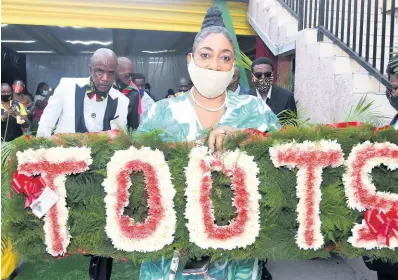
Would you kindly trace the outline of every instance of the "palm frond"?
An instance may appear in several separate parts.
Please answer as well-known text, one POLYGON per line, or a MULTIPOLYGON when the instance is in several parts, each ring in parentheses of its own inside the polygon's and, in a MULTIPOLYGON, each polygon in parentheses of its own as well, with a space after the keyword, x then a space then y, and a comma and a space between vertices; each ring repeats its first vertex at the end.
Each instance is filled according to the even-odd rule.
POLYGON ((12 146, 10 142, 1 141, 1 167, 3 168, 7 168, 8 164, 8 160, 10 156, 11 152, 11 150, 12 146))
POLYGON ((305 127, 311 125, 310 119, 309 118, 305 119, 300 118, 299 116, 303 116, 305 108, 299 107, 297 113, 290 110, 285 110, 281 112, 277 115, 282 126, 290 126, 305 127))
POLYGON ((368 100, 367 94, 361 98, 356 106, 351 106, 351 107, 348 113, 344 118, 344 122, 361 122, 366 123, 370 125, 378 127, 378 126, 382 126, 387 118, 383 113, 377 110, 378 107, 374 105, 374 100, 368 100))
POLYGON ((244 53, 240 50, 239 53, 236 54, 236 64, 241 67, 242 67, 247 70, 251 70, 251 66, 252 62, 250 58, 244 53))

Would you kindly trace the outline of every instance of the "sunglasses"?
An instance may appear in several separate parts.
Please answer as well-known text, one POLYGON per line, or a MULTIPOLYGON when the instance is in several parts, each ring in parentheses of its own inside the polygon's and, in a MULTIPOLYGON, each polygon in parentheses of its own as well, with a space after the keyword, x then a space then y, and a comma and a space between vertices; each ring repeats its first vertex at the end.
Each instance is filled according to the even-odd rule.
POLYGON ((133 75, 135 75, 133 73, 129 74, 131 73, 128 73, 123 75, 125 79, 129 79, 129 78, 133 79, 133 75))
POLYGON ((266 72, 264 73, 260 72, 257 72, 253 73, 253 76, 257 78, 258 79, 268 78, 272 76, 273 73, 271 72, 266 72))

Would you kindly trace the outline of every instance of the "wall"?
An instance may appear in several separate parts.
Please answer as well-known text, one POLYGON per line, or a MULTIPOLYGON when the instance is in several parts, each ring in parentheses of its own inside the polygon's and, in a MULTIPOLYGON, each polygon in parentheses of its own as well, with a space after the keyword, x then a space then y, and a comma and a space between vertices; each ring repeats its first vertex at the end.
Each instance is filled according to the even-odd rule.
POLYGON ((367 95, 369 99, 374 101, 379 111, 389 118, 384 121, 387 125, 396 112, 390 105, 385 95, 385 88, 361 66, 350 58, 338 47, 331 42, 326 40, 322 43, 317 42, 317 30, 306 30, 300 32, 296 43, 296 66, 295 95, 302 118, 309 118, 313 121, 321 123, 341 122, 347 114, 351 106, 355 106, 362 97, 367 95))

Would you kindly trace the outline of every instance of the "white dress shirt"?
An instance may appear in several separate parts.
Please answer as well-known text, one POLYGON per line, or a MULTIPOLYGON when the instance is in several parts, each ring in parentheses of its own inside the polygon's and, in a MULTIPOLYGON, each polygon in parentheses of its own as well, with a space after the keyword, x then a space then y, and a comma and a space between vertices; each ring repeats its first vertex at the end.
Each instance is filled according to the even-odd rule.
POLYGON ((396 122, 392 124, 392 127, 396 130, 398 131, 398 119, 396 122))
POLYGON ((108 96, 102 101, 98 102, 96 101, 96 97, 94 96, 91 100, 85 93, 84 102, 84 119, 86 127, 88 132, 96 132, 103 131, 104 116, 105 114, 107 104, 108 96))
POLYGON ((271 99, 272 86, 271 86, 265 99, 265 101, 263 98, 257 89, 256 88, 257 97, 261 99, 263 104, 266 108, 270 108, 269 107, 266 103, 267 98, 268 99, 271 99))
POLYGON ((238 83, 238 86, 236 90, 233 92, 237 95, 241 94, 240 93, 240 86, 238 83))

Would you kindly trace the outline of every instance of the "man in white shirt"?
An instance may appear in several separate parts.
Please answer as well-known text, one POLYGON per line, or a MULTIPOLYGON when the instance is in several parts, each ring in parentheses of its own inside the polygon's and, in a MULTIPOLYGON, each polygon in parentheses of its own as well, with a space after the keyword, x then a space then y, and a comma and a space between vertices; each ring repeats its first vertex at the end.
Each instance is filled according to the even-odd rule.
POLYGON ((228 88, 231 91, 238 95, 246 95, 248 91, 244 87, 240 85, 240 77, 241 75, 239 67, 235 66, 234 69, 234 74, 231 83, 228 88))
POLYGON ((142 114, 145 114, 147 110, 151 107, 151 105, 155 103, 155 102, 149 95, 145 90, 145 77, 143 74, 139 73, 135 73, 133 76, 133 83, 136 85, 140 92, 141 102, 142 114))
POLYGON ((85 78, 62 78, 54 93, 50 98, 47 106, 44 111, 39 123, 37 136, 51 136, 53 129, 55 128, 54 133, 73 133, 96 132, 114 129, 125 129, 127 124, 127 117, 129 100, 117 90, 112 88, 116 75, 118 63, 115 53, 109 49, 99 49, 92 55, 88 69, 91 77, 85 78))

